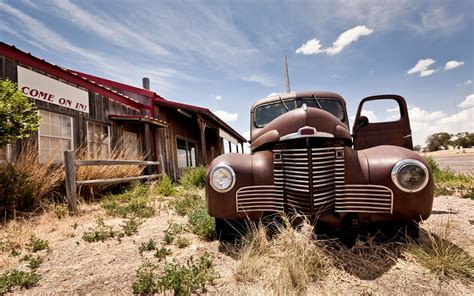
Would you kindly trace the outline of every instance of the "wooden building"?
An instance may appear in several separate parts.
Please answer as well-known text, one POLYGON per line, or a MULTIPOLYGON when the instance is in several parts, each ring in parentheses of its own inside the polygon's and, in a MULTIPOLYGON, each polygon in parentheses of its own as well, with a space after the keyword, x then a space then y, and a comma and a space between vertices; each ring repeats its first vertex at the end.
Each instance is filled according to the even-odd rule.
MULTIPOLYGON (((36 103, 41 117, 40 130, 32 136, 37 140, 40 161, 53 156, 60 162, 63 150, 84 148, 94 157, 104 157, 123 143, 128 157, 132 159, 139 155, 145 154, 149 160, 163 160, 163 165, 150 170, 163 171, 177 179, 184 168, 207 164, 215 157, 223 153, 225 144, 233 152, 242 152, 245 139, 208 109, 167 100, 149 89, 149 80, 144 77, 144 88, 139 88, 56 66, 22 51, 12 46, 0 42, 0 78, 10 80, 18 84, 22 92, 36 103)), ((14 157, 18 152, 18 145, 12 144, 0 149, 0 162, 14 157)))

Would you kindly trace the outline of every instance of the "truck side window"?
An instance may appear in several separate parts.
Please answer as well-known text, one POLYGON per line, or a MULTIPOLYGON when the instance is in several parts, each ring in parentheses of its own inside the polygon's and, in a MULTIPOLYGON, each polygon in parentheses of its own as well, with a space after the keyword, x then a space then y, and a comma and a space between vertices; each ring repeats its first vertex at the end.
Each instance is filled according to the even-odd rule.
POLYGON ((399 106, 397 102, 393 99, 388 98, 384 99, 372 100, 364 102, 361 113, 362 116, 366 116, 369 120, 369 123, 389 122, 398 121, 401 117, 399 106))

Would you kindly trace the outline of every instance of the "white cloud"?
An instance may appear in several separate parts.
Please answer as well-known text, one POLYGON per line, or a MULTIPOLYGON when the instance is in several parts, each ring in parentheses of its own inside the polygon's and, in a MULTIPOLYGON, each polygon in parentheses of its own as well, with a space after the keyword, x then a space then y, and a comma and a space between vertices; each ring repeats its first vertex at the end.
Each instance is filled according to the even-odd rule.
POLYGON ((222 100, 222 96, 219 95, 214 98, 217 100, 222 100))
POLYGON ((325 52, 329 55, 334 55, 339 53, 346 47, 352 43, 358 40, 360 37, 369 35, 374 31, 364 26, 357 26, 347 30, 339 35, 335 42, 333 42, 332 46, 326 49, 322 49, 321 42, 316 38, 309 40, 296 50, 296 54, 301 54, 308 55, 317 54, 325 52))
POLYGON ((409 108, 410 123, 412 129, 414 145, 418 144, 423 146, 426 145, 425 141, 428 136, 434 133, 441 132, 455 133, 474 130, 474 107, 470 107, 459 112, 449 115, 441 111, 429 112, 418 107, 414 106, 409 108))
POLYGON ((472 84, 472 80, 468 80, 464 82, 464 85, 468 85, 472 84))
MULTIPOLYGON (((424 34, 430 34, 431 36, 435 36, 446 35, 450 34, 454 31, 459 30, 465 26, 465 22, 464 15, 458 13, 454 14, 449 10, 440 5, 433 1, 433 5, 427 8, 423 6, 423 11, 421 14, 421 19, 415 23, 411 23, 412 30, 424 34)), ((422 5, 426 6, 426 3, 422 4, 422 5)))
POLYGON ((243 132, 242 135, 242 136, 248 140, 250 140, 250 131, 245 131, 247 132, 243 132))
POLYGON ((214 111, 213 113, 225 122, 229 122, 236 121, 238 118, 238 113, 230 113, 226 111, 220 110, 216 110, 218 111, 214 111))
POLYGON ((332 47, 326 49, 326 52, 330 55, 334 55, 340 53, 345 47, 354 42, 358 40, 360 37, 370 35, 373 31, 374 30, 368 28, 365 26, 357 26, 348 30, 347 30, 341 34, 339 36, 335 42, 334 42, 332 47))
POLYGON ((264 75, 255 74, 253 75, 245 76, 240 78, 241 80, 249 82, 255 82, 267 87, 271 87, 275 86, 275 83, 273 79, 269 77, 264 75))
POLYGON ((266 96, 269 97, 270 97, 278 95, 278 93, 274 92, 271 93, 266 96))
POLYGON ((462 131, 474 131, 474 107, 469 108, 459 112, 443 118, 439 120, 436 124, 442 127, 443 126, 447 127, 448 132, 453 132, 453 130, 462 131))
MULTIPOLYGON (((464 100, 457 106, 462 108, 464 109, 469 108, 470 108, 474 107, 474 94, 470 94, 472 95, 466 96, 465 100, 464 100)), ((471 118, 471 120, 474 120, 474 118, 471 118)))
POLYGON ((446 116, 446 114, 440 111, 435 111, 430 113, 425 110, 421 109, 418 107, 412 107, 408 109, 408 111, 409 117, 411 121, 416 121, 425 122, 435 120, 442 118, 446 116))
POLYGON ((297 54, 302 54, 307 55, 318 54, 322 52, 324 52, 325 51, 321 49, 321 45, 320 40, 316 39, 311 39, 305 43, 299 48, 296 51, 297 54))
POLYGON ((459 61, 453 60, 448 62, 447 62, 444 67, 443 70, 447 71, 450 70, 454 69, 463 65, 464 63, 463 61, 459 61))
POLYGON ((387 109, 386 112, 394 112, 399 111, 399 106, 395 106, 397 107, 387 109))
POLYGON ((420 72, 420 77, 424 77, 429 76, 436 72, 437 71, 439 70, 437 69, 430 69, 420 72))
POLYGON ((123 25, 123 22, 115 20, 111 18, 102 16, 99 17, 80 7, 72 3, 68 0, 55 0, 54 2, 57 10, 59 10, 58 15, 72 22, 88 32, 92 32, 107 40, 112 42, 117 45, 127 48, 140 50, 159 55, 168 55, 169 51, 159 44, 150 38, 146 38, 143 34, 143 30, 134 30, 123 25))
POLYGON ((414 74, 419 72, 421 77, 429 76, 438 70, 430 69, 428 68, 437 61, 433 60, 435 59, 428 58, 426 59, 420 59, 414 67, 407 71, 407 74, 414 74))
POLYGON ((369 120, 369 122, 377 122, 377 117, 374 111, 368 110, 363 109, 361 113, 362 116, 366 116, 369 120))

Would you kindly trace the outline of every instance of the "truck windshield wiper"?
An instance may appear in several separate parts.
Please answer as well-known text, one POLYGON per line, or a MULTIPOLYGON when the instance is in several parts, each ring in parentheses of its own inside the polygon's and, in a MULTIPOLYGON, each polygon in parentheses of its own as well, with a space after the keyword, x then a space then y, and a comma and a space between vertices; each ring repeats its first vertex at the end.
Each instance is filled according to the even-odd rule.
POLYGON ((323 109, 319 101, 314 94, 312 96, 318 107, 318 108, 323 109))
POLYGON ((281 97, 280 95, 279 98, 279 99, 285 108, 287 112, 288 110, 289 112, 289 109, 284 102, 281 97))

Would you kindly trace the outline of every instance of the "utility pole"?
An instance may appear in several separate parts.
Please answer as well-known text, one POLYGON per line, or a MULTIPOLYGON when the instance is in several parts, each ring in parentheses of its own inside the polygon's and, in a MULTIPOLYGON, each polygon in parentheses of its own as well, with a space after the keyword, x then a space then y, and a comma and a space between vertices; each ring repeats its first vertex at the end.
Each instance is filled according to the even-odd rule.
POLYGON ((285 55, 284 54, 283 59, 285 70, 285 77, 286 89, 286 93, 290 93, 290 85, 289 78, 288 67, 287 56, 285 55))

